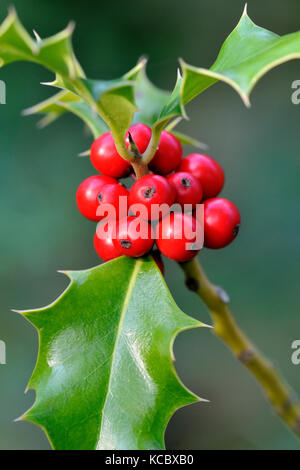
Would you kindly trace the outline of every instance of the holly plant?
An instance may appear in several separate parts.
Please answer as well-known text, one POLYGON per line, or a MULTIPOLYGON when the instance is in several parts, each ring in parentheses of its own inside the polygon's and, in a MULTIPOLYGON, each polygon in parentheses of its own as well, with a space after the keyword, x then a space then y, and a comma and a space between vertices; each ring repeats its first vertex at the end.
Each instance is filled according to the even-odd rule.
POLYGON ((18 61, 30 61, 43 65, 55 74, 54 80, 46 85, 60 89, 52 97, 26 110, 24 114, 43 114, 39 127, 46 126, 69 111, 82 119, 92 134, 91 149, 83 154, 91 160, 95 174, 81 183, 76 194, 77 206, 82 215, 91 220, 95 249, 104 263, 91 269, 80 271, 64 271, 70 281, 68 288, 50 305, 40 309, 21 312, 37 329, 39 336, 39 353, 35 369, 28 386, 36 391, 36 402, 22 418, 38 425, 45 431, 54 449, 164 449, 164 431, 171 416, 178 408, 202 400, 183 385, 174 369, 173 343, 176 336, 184 330, 207 326, 183 313, 175 303, 164 280, 162 254, 178 263, 184 272, 187 287, 202 299, 211 313, 215 334, 222 339, 258 382, 275 411, 290 429, 300 437, 300 407, 275 369, 255 348, 236 324, 229 307, 229 297, 225 291, 208 280, 196 258, 202 244, 197 244, 197 234, 204 232, 204 249, 217 249, 225 247, 235 239, 239 230, 241 218, 238 208, 230 201, 217 196, 225 183, 223 170, 216 160, 200 152, 203 145, 196 140, 177 131, 176 125, 186 117, 186 105, 209 87, 220 81, 227 83, 239 94, 246 106, 250 106, 249 96, 257 81, 268 71, 283 62, 300 57, 300 32, 281 36, 255 25, 245 9, 239 23, 223 44, 216 60, 209 70, 181 62, 173 90, 168 92, 155 87, 146 76, 146 59, 139 60, 136 66, 119 78, 102 80, 88 78, 76 58, 72 46, 73 24, 54 36, 43 39, 36 33, 30 36, 12 9, 0 27, 0 62, 2 66, 18 61), (109 206, 113 210, 116 222, 112 229, 105 216, 109 206), (129 175, 134 180, 130 191, 119 181, 129 175), (196 152, 182 157, 182 144, 194 147, 196 152), (173 204, 180 208, 189 204, 190 212, 170 211, 173 204), (203 210, 201 222, 196 215, 199 204, 203 210), (160 212, 153 211, 154 206, 160 206, 160 212))

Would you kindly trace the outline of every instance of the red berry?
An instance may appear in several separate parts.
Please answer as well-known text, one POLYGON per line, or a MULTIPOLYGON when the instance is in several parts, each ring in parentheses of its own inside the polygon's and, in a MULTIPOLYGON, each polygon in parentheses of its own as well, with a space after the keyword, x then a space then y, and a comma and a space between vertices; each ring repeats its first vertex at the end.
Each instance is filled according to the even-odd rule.
POLYGON ((127 217, 118 221, 116 231, 116 239, 114 240, 114 244, 117 250, 119 250, 121 254, 133 257, 139 257, 144 255, 152 249, 154 242, 154 234, 151 225, 147 221, 134 217, 127 217))
POLYGON ((161 257, 161 252, 160 254, 159 250, 154 250, 151 254, 157 266, 161 272, 162 275, 164 275, 164 264, 161 257))
POLYGON ((222 189, 224 184, 224 173, 222 167, 214 160, 210 157, 206 155, 202 154, 190 154, 183 159, 177 171, 187 172, 192 174, 198 179, 202 186, 203 190, 203 198, 206 199, 217 196, 222 189))
POLYGON ((93 165, 98 171, 106 175, 111 176, 115 178, 120 178, 128 176, 131 170, 131 166, 129 162, 121 157, 117 151, 112 135, 109 131, 95 140, 91 147, 90 158, 93 165))
POLYGON ((101 259, 105 262, 121 256, 120 252, 114 244, 113 241, 113 224, 106 223, 106 227, 98 227, 94 237, 94 246, 95 250, 101 259), (102 232, 101 228, 107 232, 105 233, 102 232))
POLYGON ((105 211, 105 205, 108 204, 114 207, 115 213, 115 218, 124 217, 127 215, 128 207, 128 202, 127 200, 129 192, 128 192, 127 188, 120 184, 104 184, 101 189, 97 196, 99 207, 103 206, 103 214, 100 218, 100 220, 106 216, 106 215, 110 216, 112 212, 105 211), (120 199, 121 197, 126 199, 120 199))
POLYGON ((235 205, 229 200, 222 198, 211 198, 204 202, 204 245, 209 248, 217 249, 222 248, 231 243, 238 234, 241 220, 239 211, 235 205))
POLYGON ((159 222, 156 228, 156 243, 160 251, 167 257, 179 262, 184 262, 190 260, 196 256, 200 249, 198 244, 199 240, 198 239, 196 244, 196 238, 202 238, 202 234, 200 232, 200 226, 194 217, 188 214, 180 213, 171 213, 159 222))
POLYGON ((77 205, 79 210, 82 215, 90 220, 94 221, 98 221, 102 218, 95 215, 99 204, 97 197, 103 185, 108 184, 112 184, 117 185, 118 181, 108 176, 102 175, 96 175, 86 178, 80 185, 77 190, 76 197, 77 205))
POLYGON ((140 215, 148 218, 148 220, 157 220, 169 212, 169 208, 174 203, 175 197, 175 190, 163 176, 155 175, 146 175, 137 180, 133 185, 129 193, 129 208, 135 213, 140 213, 140 215), (145 209, 143 213, 138 210, 134 211, 132 207, 135 204, 142 204, 145 209), (165 204, 161 212, 158 210, 159 206, 165 204))
POLYGON ((159 143, 158 148, 154 156, 149 165, 150 168, 155 172, 163 175, 167 175, 174 171, 179 165, 181 161, 182 155, 182 148, 181 144, 177 138, 173 135, 166 131, 162 131, 159 143))
POLYGON ((176 197, 175 201, 181 205, 182 207, 186 204, 190 204, 195 208, 196 204, 200 204, 202 199, 203 193, 202 187, 198 180, 191 173, 183 172, 177 172, 172 174, 167 178, 169 182, 174 188, 176 192, 176 197))
POLYGON ((127 148, 129 148, 129 138, 128 133, 130 132, 132 138, 138 149, 140 153, 140 154, 144 153, 147 148, 151 138, 152 132, 150 127, 144 124, 140 123, 135 125, 131 126, 126 134, 125 141, 127 148))

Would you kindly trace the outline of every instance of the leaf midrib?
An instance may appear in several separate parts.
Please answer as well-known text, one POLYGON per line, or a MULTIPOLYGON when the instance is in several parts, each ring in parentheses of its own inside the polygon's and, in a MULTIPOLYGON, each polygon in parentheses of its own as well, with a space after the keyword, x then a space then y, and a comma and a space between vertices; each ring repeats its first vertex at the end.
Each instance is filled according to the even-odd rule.
POLYGON ((101 418, 99 432, 97 442, 97 446, 101 442, 101 438, 103 417, 103 411, 105 407, 107 402, 107 398, 109 394, 112 377, 112 372, 114 363, 115 355, 118 343, 121 333, 128 306, 131 298, 137 276, 140 269, 142 265, 143 260, 137 260, 130 279, 126 295, 124 299, 122 310, 120 316, 119 323, 115 339, 115 343, 111 357, 110 371, 107 383, 107 386, 105 396, 105 400, 101 412, 101 418))

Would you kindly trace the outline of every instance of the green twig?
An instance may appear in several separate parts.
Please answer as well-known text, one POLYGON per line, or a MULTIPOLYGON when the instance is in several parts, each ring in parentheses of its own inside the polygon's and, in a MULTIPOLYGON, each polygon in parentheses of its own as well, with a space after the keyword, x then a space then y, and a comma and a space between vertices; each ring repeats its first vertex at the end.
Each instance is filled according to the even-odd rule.
POLYGON ((131 133, 129 131, 128 135, 129 139, 129 148, 130 152, 134 155, 134 158, 131 163, 135 172, 136 178, 139 179, 139 178, 148 174, 148 166, 142 160, 142 155, 141 155, 137 146, 132 137, 131 133))
POLYGON ((294 433, 300 438, 300 405, 289 387, 281 377, 273 365, 258 351, 241 330, 234 320, 232 313, 229 307, 229 297, 223 289, 212 284, 206 276, 198 261, 195 259, 191 261, 180 265, 185 273, 186 283, 187 287, 194 292, 201 298, 208 308, 214 322, 214 331, 217 336, 222 339, 236 357, 250 372, 260 385, 267 399, 271 404, 275 412, 294 433))
POLYGON ((154 156, 157 150, 161 134, 163 127, 158 126, 154 126, 153 125, 151 138, 147 148, 143 154, 142 156, 142 160, 144 164, 149 164, 152 159, 154 156))

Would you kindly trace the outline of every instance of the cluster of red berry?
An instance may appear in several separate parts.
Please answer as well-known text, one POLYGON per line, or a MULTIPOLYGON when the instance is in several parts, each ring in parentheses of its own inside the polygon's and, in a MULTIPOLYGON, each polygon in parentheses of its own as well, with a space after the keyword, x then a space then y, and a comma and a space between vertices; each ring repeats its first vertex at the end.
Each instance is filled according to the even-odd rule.
MULTIPOLYGON (((91 148, 90 156, 93 166, 102 174, 89 177, 80 184, 76 197, 78 208, 82 215, 93 221, 99 222, 105 218, 105 213, 98 210, 110 204, 114 209, 117 222, 115 229, 108 224, 105 237, 99 237, 96 231, 94 239, 94 246, 101 259, 105 261, 124 255, 135 257, 140 257, 151 251, 155 240, 158 250, 152 251, 157 262, 161 268, 160 252, 169 258, 182 262, 190 260, 198 253, 199 249, 192 246, 196 238, 186 238, 187 227, 192 234, 197 232, 197 221, 194 211, 198 204, 203 203, 204 207, 203 229, 204 233, 204 246, 215 249, 225 247, 237 236, 240 223, 240 214, 235 205, 227 199, 216 197, 224 185, 224 172, 220 165, 209 156, 197 153, 189 155, 182 159, 182 148, 178 139, 167 131, 162 131, 158 148, 149 166, 150 173, 136 180, 129 192, 118 180, 131 174, 135 180, 130 162, 122 158, 118 153, 111 133, 105 133, 95 140, 91 148), (189 205, 191 213, 170 211, 171 206, 175 203, 182 207, 189 205), (127 212, 123 214, 119 204, 125 197, 127 212), (136 225, 137 214, 143 215, 138 232, 136 225), (152 211, 153 207, 159 207, 159 211, 152 211), (153 222, 157 225, 153 231, 153 222)), ((151 129, 143 124, 136 124, 130 128, 125 137, 126 148, 130 148, 129 135, 142 155, 146 149, 151 139, 151 129)))

